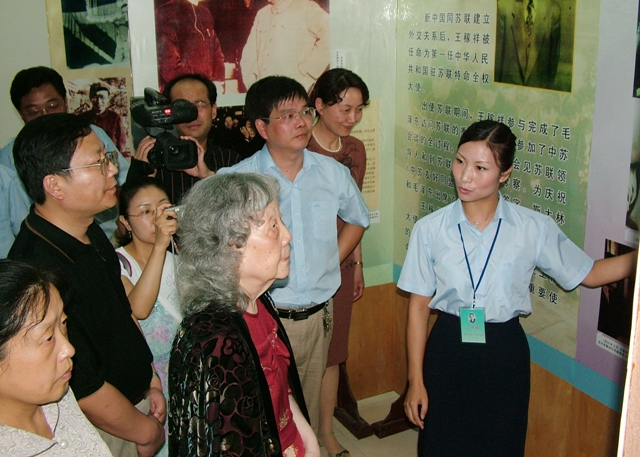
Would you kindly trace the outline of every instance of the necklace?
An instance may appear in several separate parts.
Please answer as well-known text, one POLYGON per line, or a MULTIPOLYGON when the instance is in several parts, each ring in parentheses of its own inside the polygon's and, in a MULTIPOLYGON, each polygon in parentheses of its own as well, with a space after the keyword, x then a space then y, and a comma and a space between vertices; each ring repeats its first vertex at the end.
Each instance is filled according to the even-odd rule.
POLYGON ((470 221, 476 228, 479 228, 479 224, 483 224, 489 221, 494 217, 495 213, 495 210, 494 213, 487 217, 474 222, 470 221))
POLYGON ((332 153, 336 153, 340 151, 342 147, 341 137, 339 135, 338 138, 338 145, 337 149, 333 150, 326 147, 322 144, 316 136, 314 131, 312 129, 312 135, 318 144, 320 146, 327 151, 332 153))
POLYGON ((486 218, 484 219, 473 223, 476 228, 478 228, 480 224, 489 221, 492 217, 492 216, 488 218, 486 218))

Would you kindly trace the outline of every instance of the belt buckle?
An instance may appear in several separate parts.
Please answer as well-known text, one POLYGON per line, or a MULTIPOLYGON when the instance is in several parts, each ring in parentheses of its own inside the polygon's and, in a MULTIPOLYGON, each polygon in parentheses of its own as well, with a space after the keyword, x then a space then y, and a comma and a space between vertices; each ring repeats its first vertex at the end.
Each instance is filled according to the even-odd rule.
POLYGON ((304 308, 291 314, 294 321, 304 320, 308 318, 309 316, 309 310, 306 308, 304 308))

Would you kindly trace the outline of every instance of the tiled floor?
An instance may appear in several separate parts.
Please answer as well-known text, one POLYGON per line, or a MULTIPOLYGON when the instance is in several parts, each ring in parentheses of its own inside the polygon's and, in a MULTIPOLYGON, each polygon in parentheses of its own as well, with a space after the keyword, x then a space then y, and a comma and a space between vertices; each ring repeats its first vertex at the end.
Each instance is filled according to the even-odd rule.
MULTIPOLYGON (((334 431, 339 442, 350 451, 351 457, 412 457, 416 456, 417 436, 417 431, 409 430, 381 439, 374 435, 364 439, 358 440, 341 424, 334 418, 334 431)), ((389 405, 399 397, 394 391, 359 401, 358 406, 360 414, 367 422, 372 423, 384 419, 389 411, 389 405)), ((321 448, 322 456, 327 457, 326 449, 321 448)))

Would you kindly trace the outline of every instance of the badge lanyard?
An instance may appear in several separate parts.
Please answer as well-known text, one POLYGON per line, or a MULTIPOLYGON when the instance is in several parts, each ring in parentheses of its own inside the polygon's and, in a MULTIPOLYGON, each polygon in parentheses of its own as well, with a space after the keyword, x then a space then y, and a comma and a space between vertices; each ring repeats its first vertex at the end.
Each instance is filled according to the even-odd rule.
POLYGON ((482 280, 490 259, 493 250, 495 245, 500 228, 502 219, 499 219, 498 226, 490 249, 484 266, 482 270, 477 284, 474 284, 474 281, 471 268, 466 249, 463 237, 460 222, 458 225, 460 236, 462 243, 466 262, 473 290, 473 297, 472 308, 475 308, 476 300, 476 293, 482 280))

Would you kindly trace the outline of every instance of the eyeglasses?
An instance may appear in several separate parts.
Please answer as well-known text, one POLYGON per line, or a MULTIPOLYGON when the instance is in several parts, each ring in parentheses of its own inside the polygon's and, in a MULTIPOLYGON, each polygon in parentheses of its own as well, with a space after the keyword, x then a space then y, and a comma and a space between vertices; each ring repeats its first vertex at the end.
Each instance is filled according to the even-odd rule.
POLYGON ((157 212, 156 208, 143 208, 140 213, 136 214, 129 214, 126 216, 133 217, 139 217, 142 219, 155 219, 156 213, 157 212))
POLYGON ((308 107, 299 112, 295 112, 293 111, 284 113, 280 116, 274 117, 259 118, 265 120, 279 120, 288 125, 292 124, 298 117, 302 118, 306 122, 311 122, 315 117, 316 113, 316 109, 312 107, 308 107))
MULTIPOLYGON (((140 205, 142 207, 140 212, 136 214, 127 214, 128 217, 139 217, 142 219, 155 219, 156 215, 158 212, 158 208, 153 208, 147 203, 140 205)), ((180 214, 181 206, 176 206, 166 207, 165 205, 164 210, 169 211, 175 212, 176 216, 180 214)), ((177 219, 177 217, 167 215, 167 219, 177 219)), ((169 201, 166 199, 165 203, 169 201)))
POLYGON ((64 109, 64 100, 57 100, 47 103, 44 107, 40 108, 36 106, 30 106, 23 111, 23 116, 29 119, 33 119, 42 115, 50 114, 54 113, 61 112, 61 109, 64 109))
POLYGON ((113 164, 118 169, 118 161, 117 159, 118 155, 117 151, 107 151, 104 157, 99 160, 95 163, 88 165, 81 166, 64 169, 62 171, 69 171, 88 168, 99 167, 102 175, 107 177, 108 171, 108 167, 109 163, 113 164))

